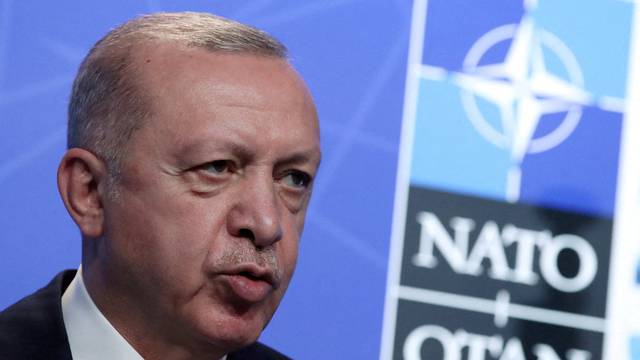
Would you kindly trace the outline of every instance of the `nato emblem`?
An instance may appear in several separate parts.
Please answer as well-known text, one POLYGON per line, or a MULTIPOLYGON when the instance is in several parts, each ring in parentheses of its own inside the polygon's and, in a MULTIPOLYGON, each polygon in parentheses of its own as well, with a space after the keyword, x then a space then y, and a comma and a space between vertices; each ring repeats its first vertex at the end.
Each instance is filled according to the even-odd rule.
POLYGON ((505 1, 418 0, 414 5, 406 87, 402 140, 381 357, 415 359, 553 359, 582 360, 603 358, 606 351, 607 309, 612 233, 623 122, 625 117, 630 35, 634 4, 614 1, 541 0, 505 1), (593 25, 607 16, 607 26, 593 25))

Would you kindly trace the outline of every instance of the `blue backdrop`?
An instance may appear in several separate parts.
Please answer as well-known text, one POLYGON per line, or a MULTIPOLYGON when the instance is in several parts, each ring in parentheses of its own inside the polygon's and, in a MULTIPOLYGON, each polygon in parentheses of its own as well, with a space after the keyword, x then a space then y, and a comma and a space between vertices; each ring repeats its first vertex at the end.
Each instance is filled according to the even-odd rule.
POLYGON ((56 167, 65 147, 66 108, 71 83, 81 59, 92 44, 114 26, 139 14, 157 11, 208 11, 262 28, 282 40, 289 48, 293 63, 305 78, 314 95, 320 113, 324 159, 307 220, 297 272, 283 304, 263 336, 264 341, 297 359, 374 359, 379 353, 398 146, 401 122, 411 13, 411 0, 375 1, 351 0, 311 1, 231 0, 217 1, 117 0, 98 2, 76 0, 46 1, 24 0, 0 0, 0 309, 43 285, 61 269, 78 267, 80 259, 80 236, 58 197, 55 182, 56 167))

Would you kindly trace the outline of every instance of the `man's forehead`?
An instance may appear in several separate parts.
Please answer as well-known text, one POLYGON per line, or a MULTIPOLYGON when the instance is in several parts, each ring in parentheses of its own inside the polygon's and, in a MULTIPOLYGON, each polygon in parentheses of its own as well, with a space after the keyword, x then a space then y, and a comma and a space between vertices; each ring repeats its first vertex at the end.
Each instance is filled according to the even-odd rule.
POLYGON ((205 76, 214 76, 222 80, 232 80, 237 83, 248 82, 254 82, 258 80, 245 70, 247 65, 251 65, 252 73, 262 73, 266 75, 273 75, 268 80, 276 80, 276 75, 291 82, 291 84, 300 87, 300 90, 306 90, 306 86, 302 80, 286 59, 268 55, 255 54, 250 52, 228 51, 215 51, 200 47, 192 47, 172 42, 165 42, 155 41, 144 44, 134 55, 135 70, 141 73, 146 81, 152 81, 165 82, 170 75, 190 76, 189 70, 195 70, 191 75, 200 77, 205 76))
POLYGON ((184 139, 175 139, 180 148, 196 149, 201 148, 213 139, 221 140, 226 137, 240 145, 257 141, 255 132, 259 132, 269 146, 267 137, 274 136, 279 139, 278 143, 296 145, 296 141, 316 146, 315 154, 308 150, 309 159, 319 158, 319 131, 315 106, 305 84, 285 59, 249 54, 215 52, 173 44, 161 44, 140 51, 136 63, 140 66, 141 82, 150 101, 152 128, 175 135, 184 134, 184 139), (281 130, 279 134, 271 129, 274 125, 281 130), (203 135, 204 139, 199 141, 195 134, 203 135), (277 126, 286 122, 286 127, 277 126), (269 122, 270 117, 278 119, 269 122))
POLYGON ((139 83, 150 98, 166 102, 168 97, 173 97, 197 91, 203 91, 209 94, 215 91, 215 97, 210 99, 230 106, 237 105, 257 108, 268 107, 278 103, 283 104, 299 102, 315 111, 313 100, 303 80, 286 59, 249 53, 214 51, 172 43, 160 43, 156 44, 147 44, 136 56, 136 72, 139 76, 139 83))

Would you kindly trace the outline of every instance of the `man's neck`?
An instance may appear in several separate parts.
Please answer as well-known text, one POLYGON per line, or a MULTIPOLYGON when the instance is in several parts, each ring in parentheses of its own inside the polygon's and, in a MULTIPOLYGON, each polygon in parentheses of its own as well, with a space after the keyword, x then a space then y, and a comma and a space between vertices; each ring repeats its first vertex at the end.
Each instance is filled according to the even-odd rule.
POLYGON ((117 331, 144 359, 226 359, 226 352, 206 342, 195 341, 200 339, 192 334, 178 334, 171 330, 175 324, 169 324, 170 320, 160 314, 155 314, 145 303, 144 298, 139 297, 131 301, 132 296, 127 296, 128 284, 122 279, 112 279, 103 273, 87 269, 82 275, 87 292, 96 307, 100 312, 117 331), (110 288, 105 288, 108 283, 110 288))

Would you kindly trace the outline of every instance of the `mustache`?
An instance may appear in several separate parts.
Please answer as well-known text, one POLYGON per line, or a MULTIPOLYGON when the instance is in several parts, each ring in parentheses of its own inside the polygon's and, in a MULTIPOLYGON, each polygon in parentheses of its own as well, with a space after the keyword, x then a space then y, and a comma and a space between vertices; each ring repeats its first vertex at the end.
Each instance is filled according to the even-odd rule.
POLYGON ((250 246, 235 246, 228 249, 218 257, 215 267, 218 269, 229 269, 244 264, 254 264, 262 268, 265 268, 272 272, 276 280, 278 281, 282 280, 283 272, 275 250, 273 247, 267 247, 260 250, 250 246))

